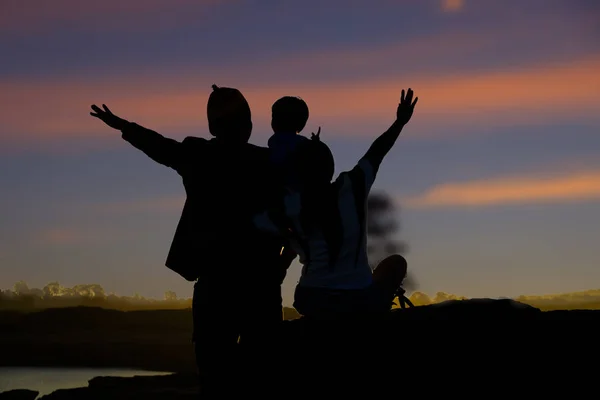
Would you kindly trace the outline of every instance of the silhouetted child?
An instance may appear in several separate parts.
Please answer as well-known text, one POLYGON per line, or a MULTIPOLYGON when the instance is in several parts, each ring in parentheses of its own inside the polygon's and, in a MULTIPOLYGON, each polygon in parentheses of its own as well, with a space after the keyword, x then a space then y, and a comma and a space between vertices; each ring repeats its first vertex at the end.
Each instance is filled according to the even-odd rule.
MULTIPOLYGON (((272 106, 272 115, 271 126, 274 133, 268 140, 268 146, 270 150, 270 160, 273 167, 275 183, 283 190, 296 186, 298 182, 297 177, 290 163, 290 156, 300 143, 308 140, 308 138, 300 134, 305 127, 309 117, 309 110, 305 101, 299 97, 291 96, 284 96, 276 101, 272 106)), ((289 245, 282 248, 281 255, 282 265, 281 276, 283 281, 287 272, 287 269, 297 254, 289 245)))
POLYGON ((271 160, 279 173, 278 178, 284 186, 297 184, 297 178, 289 164, 289 156, 294 151, 298 144, 309 139, 299 133, 305 128, 309 115, 309 110, 305 101, 298 97, 286 96, 277 100, 272 106, 272 117, 271 126, 274 132, 268 141, 268 146, 271 151, 271 160))

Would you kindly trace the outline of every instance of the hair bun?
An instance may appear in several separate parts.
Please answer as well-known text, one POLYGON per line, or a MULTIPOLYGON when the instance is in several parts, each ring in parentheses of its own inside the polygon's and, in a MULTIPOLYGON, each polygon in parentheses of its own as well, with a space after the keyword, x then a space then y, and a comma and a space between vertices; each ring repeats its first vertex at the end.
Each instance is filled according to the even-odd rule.
POLYGON ((210 87, 212 87, 213 91, 215 91, 219 89, 219 87, 215 84, 214 84, 210 87))

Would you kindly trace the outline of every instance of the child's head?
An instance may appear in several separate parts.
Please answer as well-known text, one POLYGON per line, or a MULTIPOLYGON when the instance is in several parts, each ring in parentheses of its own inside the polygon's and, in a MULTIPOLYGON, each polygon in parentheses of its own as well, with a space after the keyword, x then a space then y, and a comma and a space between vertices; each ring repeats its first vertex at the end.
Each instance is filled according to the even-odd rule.
POLYGON ((314 136, 310 140, 306 140, 299 143, 292 155, 292 160, 291 165, 294 170, 300 184, 304 187, 318 187, 330 183, 333 177, 335 167, 333 154, 327 145, 320 140, 318 136, 314 136))
POLYGON ((290 132, 299 133, 304 129, 309 117, 309 112, 308 107, 305 101, 298 97, 286 96, 277 100, 272 106, 272 118, 271 125, 274 132, 290 132))
POLYGON ((207 107, 207 114, 209 125, 209 131, 215 137, 233 143, 246 143, 251 136, 252 126, 250 107, 246 100, 239 90, 232 88, 212 86, 213 91, 209 97, 207 107))

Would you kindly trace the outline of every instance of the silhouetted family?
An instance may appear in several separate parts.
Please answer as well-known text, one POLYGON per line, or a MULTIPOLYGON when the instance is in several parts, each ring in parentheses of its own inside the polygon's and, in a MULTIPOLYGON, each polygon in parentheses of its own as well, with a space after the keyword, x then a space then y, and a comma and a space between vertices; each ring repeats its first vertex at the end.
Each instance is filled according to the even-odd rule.
POLYGON ((241 365, 239 348, 249 348, 249 354, 264 356, 263 362, 275 364, 268 356, 274 353, 283 318, 281 286, 291 262, 298 257, 303 269, 294 296, 294 307, 305 319, 328 321, 358 320, 388 313, 406 275, 407 261, 398 254, 384 259, 373 271, 367 259, 366 210, 367 198, 382 162, 411 118, 417 101, 411 89, 402 92, 395 119, 387 131, 380 135, 350 171, 343 172, 334 180, 334 158, 328 146, 321 140, 320 129, 309 137, 301 135, 309 118, 308 105, 299 97, 286 96, 273 103, 271 124, 273 131, 266 148, 248 143, 253 127, 249 104, 239 90, 213 85, 207 106, 209 130, 213 138, 187 137, 180 142, 117 116, 106 107, 93 105, 91 114, 122 133, 122 138, 157 162, 173 169, 182 177, 187 196, 165 265, 190 281, 195 281, 193 300, 194 343, 202 391, 213 397, 227 386, 235 366, 241 365))

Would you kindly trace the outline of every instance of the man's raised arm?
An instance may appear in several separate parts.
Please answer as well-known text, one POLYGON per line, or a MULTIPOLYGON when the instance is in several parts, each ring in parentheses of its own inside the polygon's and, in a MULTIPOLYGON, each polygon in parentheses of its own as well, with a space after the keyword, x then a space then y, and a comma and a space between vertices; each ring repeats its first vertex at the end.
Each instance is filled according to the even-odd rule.
POLYGON ((122 138, 138 149, 142 151, 152 159, 161 164, 179 171, 184 163, 183 150, 183 146, 181 142, 163 136, 156 132, 121 118, 112 113, 106 105, 102 105, 103 109, 95 105, 91 105, 92 110, 91 115, 101 120, 109 126, 122 132, 122 138))
POLYGON ((405 95, 405 91, 402 89, 401 100, 397 109, 397 118, 387 131, 378 137, 372 144, 367 152, 363 157, 369 161, 373 169, 377 171, 384 158, 394 145, 399 135, 403 128, 409 121, 412 116, 418 97, 413 100, 413 91, 409 88, 405 95))

